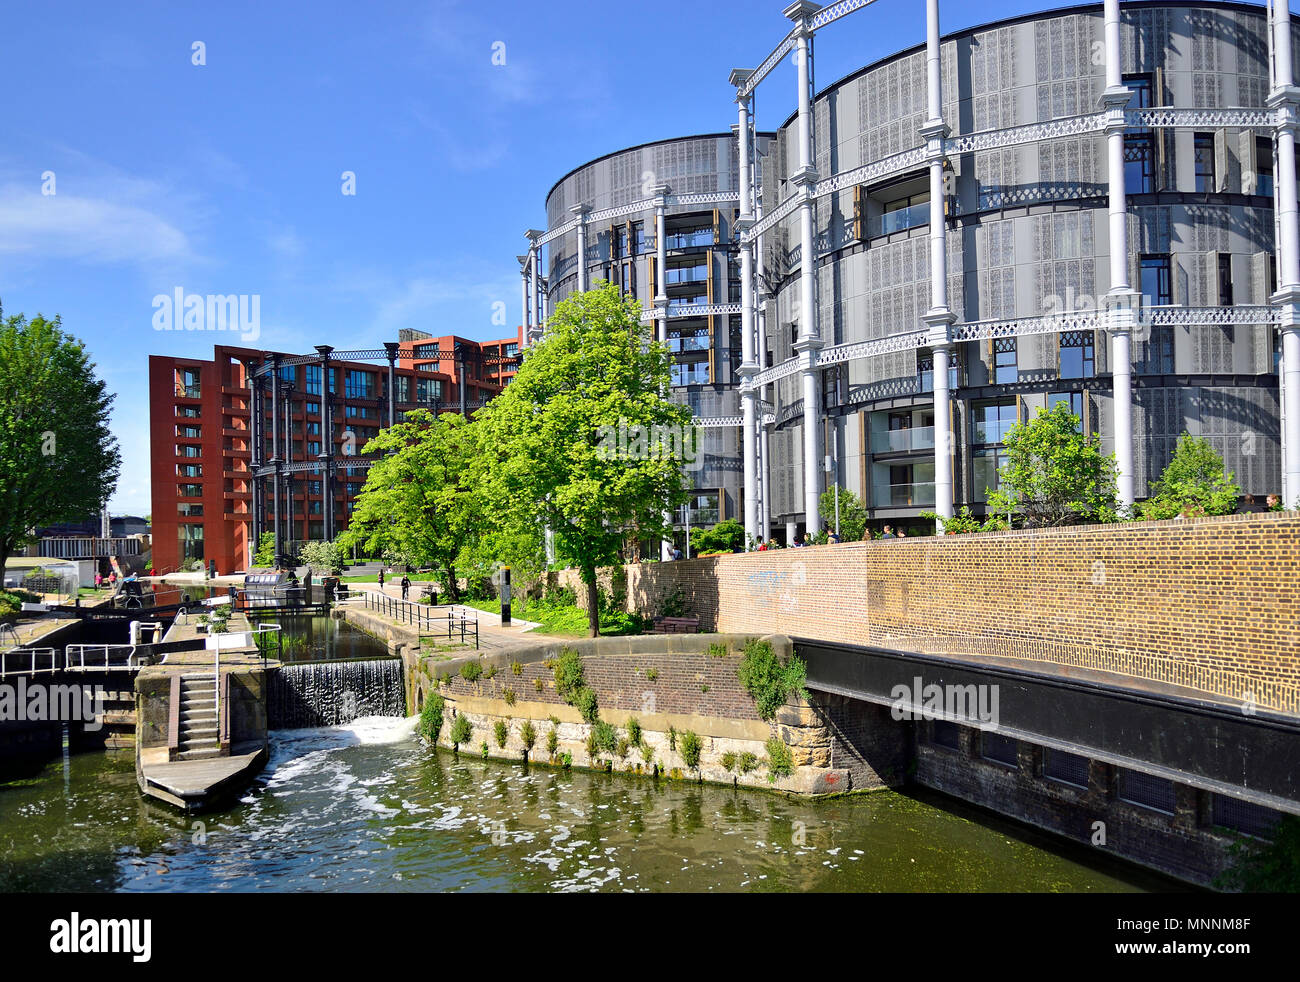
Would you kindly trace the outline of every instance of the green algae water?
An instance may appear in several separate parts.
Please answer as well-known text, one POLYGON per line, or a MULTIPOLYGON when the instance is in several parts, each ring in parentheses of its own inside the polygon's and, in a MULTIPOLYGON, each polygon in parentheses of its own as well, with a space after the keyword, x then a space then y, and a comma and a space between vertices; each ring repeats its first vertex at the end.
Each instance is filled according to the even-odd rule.
POLYGON ((432 752, 413 735, 413 720, 368 717, 346 727, 276 732, 269 767, 243 800, 221 813, 188 818, 144 799, 137 790, 131 753, 83 754, 52 763, 36 777, 0 785, 0 891, 828 891, 1020 891, 1119 892, 1171 889, 1174 883, 1125 865, 1108 863, 1090 852, 942 801, 883 792, 808 803, 768 793, 621 775, 558 771, 432 752))

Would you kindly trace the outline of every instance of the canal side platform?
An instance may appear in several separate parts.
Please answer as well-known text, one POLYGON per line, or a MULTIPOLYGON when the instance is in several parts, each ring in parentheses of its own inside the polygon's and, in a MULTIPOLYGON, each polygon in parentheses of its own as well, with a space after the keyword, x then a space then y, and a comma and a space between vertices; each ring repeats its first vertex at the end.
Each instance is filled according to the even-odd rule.
MULTIPOLYGON (((161 664, 142 669, 136 680, 136 772, 141 792, 190 814, 210 810, 240 794, 262 770, 269 756, 266 696, 269 673, 281 667, 279 661, 264 659, 253 641, 253 629, 242 615, 234 614, 220 647, 171 652, 161 664)), ((204 638, 194 617, 178 618, 165 637, 165 641, 196 641, 204 638)))

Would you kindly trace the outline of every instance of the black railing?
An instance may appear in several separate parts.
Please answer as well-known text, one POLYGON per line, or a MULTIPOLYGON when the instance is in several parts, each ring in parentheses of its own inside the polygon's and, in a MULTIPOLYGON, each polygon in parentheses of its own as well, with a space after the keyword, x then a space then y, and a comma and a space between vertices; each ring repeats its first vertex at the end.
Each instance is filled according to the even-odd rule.
POLYGON ((374 591, 367 591, 364 595, 365 606, 396 620, 420 628, 419 637, 445 637, 450 641, 459 636, 461 643, 465 643, 466 638, 472 636, 475 649, 479 646, 478 619, 454 612, 436 613, 427 605, 391 597, 374 591))

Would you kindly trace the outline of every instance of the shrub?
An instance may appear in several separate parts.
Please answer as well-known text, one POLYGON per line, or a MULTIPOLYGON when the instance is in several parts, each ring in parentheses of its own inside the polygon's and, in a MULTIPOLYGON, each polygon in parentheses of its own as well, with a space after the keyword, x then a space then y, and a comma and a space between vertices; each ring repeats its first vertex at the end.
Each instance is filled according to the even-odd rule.
POLYGON ((629 743, 635 746, 641 744, 642 740, 642 729, 638 721, 633 717, 629 717, 626 724, 626 729, 629 743))
POLYGON ((612 752, 616 749, 617 741, 617 731, 610 723, 598 719, 592 726, 592 735, 595 739, 597 750, 612 752))
POLYGON ((1228 846, 1229 867, 1216 878, 1214 885, 1220 889, 1248 892, 1291 893, 1300 892, 1300 818, 1289 815, 1283 817, 1273 829, 1271 842, 1250 841, 1240 836, 1228 846))
POLYGON ((1225 471, 1224 461, 1207 440, 1184 433, 1179 438, 1172 458, 1159 479, 1150 485, 1149 499, 1140 506, 1141 517, 1148 520, 1175 518, 1186 511, 1196 515, 1211 515, 1230 514, 1236 510, 1241 491, 1232 474, 1225 471))
POLYGON ((578 690, 572 703, 579 711, 584 721, 594 724, 598 717, 598 700, 594 691, 584 686, 578 690))
POLYGON ((508 739, 509 731, 509 727, 507 721, 503 720, 497 720, 494 724, 494 734, 497 745, 501 748, 505 748, 508 739))
POLYGON ((520 732, 520 739, 525 749, 526 754, 530 753, 536 741, 536 730, 531 720, 526 720, 522 726, 520 732))
POLYGON ((463 665, 460 669, 460 675, 466 682, 473 683, 477 681, 482 677, 484 670, 480 661, 471 661, 463 665))
POLYGON ((789 748, 777 737, 773 736, 767 740, 766 747, 768 757, 769 781, 774 782, 777 776, 788 776, 792 773, 793 767, 792 757, 789 748))
POLYGON ((713 657, 726 657, 728 651, 726 643, 710 643, 708 650, 708 654, 713 657))
POLYGON ((807 699, 808 695, 804 688, 806 669, 803 661, 796 656, 791 656, 789 662, 783 665, 775 654, 770 643, 759 639, 753 639, 746 643, 742 660, 737 671, 739 682, 755 701, 757 710, 761 718, 770 722, 791 694, 798 694, 807 699))
POLYGON ((676 751, 677 746, 677 732, 674 727, 670 725, 669 736, 669 740, 670 750, 676 751))
POLYGON ((662 603, 662 617, 682 617, 685 613, 685 597, 683 589, 679 586, 666 596, 662 603))
POLYGON ((741 774, 746 774, 758 767, 758 758, 754 753, 746 751, 740 754, 738 762, 739 769, 741 774))
POLYGON ((534 679, 534 685, 535 691, 539 692, 543 692, 545 688, 544 680, 539 677, 534 679))
POLYGON ((441 695, 433 694, 427 699, 421 712, 420 731, 421 735, 432 744, 436 744, 443 726, 445 701, 441 695))
POLYGON ((721 760, 722 765, 726 771, 731 772, 736 768, 737 762, 737 755, 733 752, 730 751, 722 753, 721 760))
POLYGON ((725 519, 709 529, 702 529, 695 532, 692 537, 692 544, 698 556, 707 552, 722 553, 731 553, 742 550, 745 544, 745 532, 743 524, 735 519, 725 519))
POLYGON ((556 686, 556 690, 560 697, 571 704, 576 693, 584 687, 585 679, 581 657, 576 650, 566 647, 555 661, 553 670, 556 686))
POLYGON ((513 706, 516 702, 516 694, 513 689, 508 688, 503 691, 503 698, 508 706, 513 706))
POLYGON ((681 755, 686 766, 691 769, 698 769, 702 750, 702 740, 694 731, 687 731, 682 734, 681 755))
POLYGON ((652 682, 657 680, 659 676, 659 671, 655 668, 648 668, 646 671, 646 676, 647 680, 652 682))
POLYGON ((572 755, 567 751, 560 756, 561 763, 564 769, 569 769, 572 765, 572 755))
POLYGON ((556 716, 552 715, 548 717, 548 719, 552 726, 557 728, 560 724, 560 720, 556 716))
POLYGON ((468 744, 472 737, 472 725, 465 713, 458 713, 453 721, 450 733, 450 739, 457 751, 460 744, 468 744))
POLYGON ((558 735, 557 731, 554 727, 547 733, 546 747, 548 756, 553 758, 557 752, 558 746, 558 735))
POLYGON ((516 660, 511 662, 510 666, 512 674, 518 676, 523 674, 523 664, 516 660))
POLYGON ((483 672, 484 679, 489 680, 493 679, 498 674, 498 667, 494 664, 490 664, 483 672))
POLYGON ((488 759, 490 751, 487 741, 482 741, 480 749, 481 757, 484 759, 488 759))
POLYGON ((614 751, 620 759, 626 758, 628 753, 631 748, 631 745, 626 737, 620 737, 614 751))
POLYGON ((600 750, 599 741, 593 728, 588 734, 586 741, 586 750, 589 760, 594 761, 600 750))

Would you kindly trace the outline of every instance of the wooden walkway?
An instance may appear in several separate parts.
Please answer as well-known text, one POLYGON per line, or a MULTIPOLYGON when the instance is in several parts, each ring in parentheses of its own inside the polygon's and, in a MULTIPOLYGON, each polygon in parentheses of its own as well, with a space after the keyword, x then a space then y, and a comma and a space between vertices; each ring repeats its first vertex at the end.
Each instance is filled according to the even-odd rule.
POLYGON ((162 754, 140 751, 139 774, 141 790, 147 795, 161 799, 189 813, 206 810, 241 792, 266 763, 267 750, 262 748, 243 754, 197 760, 168 761, 166 748, 161 748, 162 754))

